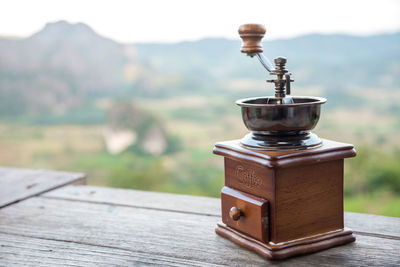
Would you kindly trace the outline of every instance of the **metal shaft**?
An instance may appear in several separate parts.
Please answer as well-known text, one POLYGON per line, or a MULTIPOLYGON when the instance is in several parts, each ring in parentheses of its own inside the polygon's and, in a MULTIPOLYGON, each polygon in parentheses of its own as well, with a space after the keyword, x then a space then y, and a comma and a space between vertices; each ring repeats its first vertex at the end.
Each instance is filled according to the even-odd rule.
POLYGON ((267 71, 271 73, 272 72, 275 70, 272 64, 263 54, 264 53, 256 53, 256 55, 258 59, 263 66, 267 71))

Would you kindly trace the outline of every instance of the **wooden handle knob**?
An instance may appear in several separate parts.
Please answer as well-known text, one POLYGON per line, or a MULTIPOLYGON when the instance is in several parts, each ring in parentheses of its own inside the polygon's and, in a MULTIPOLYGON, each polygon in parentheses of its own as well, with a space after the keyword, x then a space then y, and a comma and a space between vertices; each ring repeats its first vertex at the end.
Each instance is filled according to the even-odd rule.
POLYGON ((241 52, 244 53, 250 54, 259 53, 263 52, 263 47, 262 49, 261 41, 264 36, 266 32, 266 27, 260 24, 245 24, 240 26, 238 31, 241 38, 242 38, 243 42, 241 49, 241 52))
POLYGON ((242 215, 242 213, 240 209, 236 207, 232 207, 229 212, 229 216, 235 221, 239 220, 242 215))

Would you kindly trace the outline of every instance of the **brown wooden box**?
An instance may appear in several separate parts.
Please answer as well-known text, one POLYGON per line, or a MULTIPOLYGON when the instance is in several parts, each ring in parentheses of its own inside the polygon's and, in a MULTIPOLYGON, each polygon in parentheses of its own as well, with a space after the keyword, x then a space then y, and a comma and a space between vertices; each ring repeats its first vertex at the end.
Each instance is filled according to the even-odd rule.
POLYGON ((239 140, 217 143, 214 149, 214 153, 225 157, 225 186, 222 192, 222 213, 223 223, 218 224, 216 232, 243 246, 254 250, 268 258, 284 258, 295 255, 312 252, 347 243, 355 240, 350 229, 344 229, 343 220, 343 159, 355 156, 355 151, 352 145, 340 143, 328 140, 323 140, 323 146, 315 149, 298 151, 255 151, 240 146, 239 140), (234 206, 242 211, 240 218, 236 221, 229 218, 229 211, 234 206), (263 209, 264 213, 261 217, 260 208, 262 203, 268 206, 263 209))

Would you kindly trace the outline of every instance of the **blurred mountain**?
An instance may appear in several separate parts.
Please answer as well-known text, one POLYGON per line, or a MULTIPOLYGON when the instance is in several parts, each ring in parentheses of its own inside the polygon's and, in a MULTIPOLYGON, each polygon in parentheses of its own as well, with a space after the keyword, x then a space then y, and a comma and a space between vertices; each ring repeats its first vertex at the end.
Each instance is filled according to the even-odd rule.
MULTIPOLYGON (((263 43, 264 53, 272 61, 274 57, 283 56, 288 57, 288 67, 296 79, 295 85, 320 85, 324 86, 335 84, 342 86, 379 87, 398 87, 400 83, 400 33, 360 37, 345 35, 325 35, 315 34, 289 39, 268 41, 268 35, 263 43)), ((153 61, 165 73, 170 72, 191 75, 195 72, 199 75, 208 75, 216 79, 245 77, 266 78, 266 72, 256 60, 250 60, 239 52, 241 41, 221 39, 204 39, 196 42, 184 42, 176 44, 140 44, 136 45, 140 59, 153 61)))
MULTIPOLYGON (((244 79, 258 81, 264 81, 267 77, 266 73, 255 59, 251 60, 239 52, 240 40, 210 39, 172 44, 121 44, 99 35, 83 23, 73 24, 63 21, 47 24, 41 31, 25 39, 14 39, 0 38, 0 117, 30 113, 37 114, 47 112, 59 114, 87 105, 100 98, 123 98, 139 96, 160 97, 188 94, 227 94, 232 84, 244 79)), ((387 89, 400 87, 400 33, 361 37, 338 35, 308 35, 291 39, 267 41, 263 42, 265 54, 270 58, 282 55, 288 57, 288 66, 295 80, 294 86, 316 86, 330 90, 342 91, 362 87, 387 89)))

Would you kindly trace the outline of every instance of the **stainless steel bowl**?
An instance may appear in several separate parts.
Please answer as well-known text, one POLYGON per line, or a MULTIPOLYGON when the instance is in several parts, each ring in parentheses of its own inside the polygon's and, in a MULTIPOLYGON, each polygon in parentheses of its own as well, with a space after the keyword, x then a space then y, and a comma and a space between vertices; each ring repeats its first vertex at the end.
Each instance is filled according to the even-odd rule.
POLYGON ((321 140, 315 135, 309 132, 317 125, 320 115, 321 105, 325 103, 326 99, 318 97, 298 96, 294 96, 293 103, 287 104, 269 104, 276 98, 272 97, 251 98, 239 100, 235 103, 241 107, 242 117, 244 124, 252 132, 242 140, 242 145, 264 149, 272 150, 281 149, 303 149, 315 147, 321 144, 321 140))

